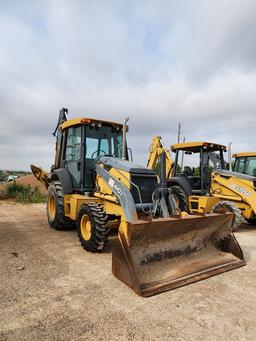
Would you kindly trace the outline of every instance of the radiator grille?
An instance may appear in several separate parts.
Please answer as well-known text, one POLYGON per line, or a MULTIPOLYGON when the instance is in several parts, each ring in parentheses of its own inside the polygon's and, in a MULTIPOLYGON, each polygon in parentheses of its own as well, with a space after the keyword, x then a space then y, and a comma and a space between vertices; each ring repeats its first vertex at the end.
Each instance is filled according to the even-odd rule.
POLYGON ((141 198, 143 203, 152 203, 152 195, 157 186, 157 179, 156 175, 145 175, 140 174, 136 175, 137 174, 132 174, 131 176, 131 193, 136 204, 141 202, 140 201, 138 191, 136 187, 132 184, 133 183, 138 186, 140 190, 141 198))

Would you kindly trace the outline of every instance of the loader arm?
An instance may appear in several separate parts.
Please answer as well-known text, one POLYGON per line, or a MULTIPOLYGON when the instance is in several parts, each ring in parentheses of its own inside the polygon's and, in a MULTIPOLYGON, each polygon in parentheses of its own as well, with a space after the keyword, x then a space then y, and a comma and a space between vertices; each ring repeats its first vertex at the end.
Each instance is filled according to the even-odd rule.
POLYGON ((156 170, 159 158, 161 154, 165 154, 166 158, 166 177, 167 179, 171 178, 172 174, 173 163, 170 152, 167 148, 165 148, 164 144, 161 137, 159 136, 154 136, 153 139, 152 143, 149 150, 149 155, 147 163, 147 167, 153 170, 156 170))
POLYGON ((138 216, 136 210, 135 204, 131 194, 126 186, 115 177, 109 173, 109 172, 99 165, 96 165, 96 173, 102 178, 118 199, 119 202, 122 208, 123 214, 123 218, 128 221, 134 221, 138 220, 138 216))

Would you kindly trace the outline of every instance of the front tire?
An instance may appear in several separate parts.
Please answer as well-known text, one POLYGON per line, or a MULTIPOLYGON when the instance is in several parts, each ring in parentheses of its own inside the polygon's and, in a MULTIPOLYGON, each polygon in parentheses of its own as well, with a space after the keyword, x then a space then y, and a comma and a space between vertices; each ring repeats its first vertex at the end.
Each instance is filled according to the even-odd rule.
POLYGON ((234 214, 231 227, 232 230, 237 230, 243 221, 243 216, 242 218, 241 210, 238 208, 236 206, 233 202, 225 201, 221 201, 214 205, 211 211, 211 213, 223 213, 230 212, 234 214))
POLYGON ((108 232, 109 234, 109 229, 107 225, 108 217, 105 213, 102 206, 100 204, 92 203, 84 204, 80 207, 78 214, 77 223, 77 227, 79 239, 81 244, 86 251, 93 252, 98 252, 102 251, 107 240, 108 232))
POLYGON ((60 181, 53 181, 50 185, 48 189, 47 198, 47 215, 49 224, 53 229, 58 230, 64 230, 75 229, 76 225, 74 221, 64 215, 64 198, 62 186, 60 181))
POLYGON ((189 210, 188 199, 186 194, 183 189, 179 186, 171 186, 172 195, 173 195, 175 201, 176 201, 178 208, 182 211, 188 212, 189 210))

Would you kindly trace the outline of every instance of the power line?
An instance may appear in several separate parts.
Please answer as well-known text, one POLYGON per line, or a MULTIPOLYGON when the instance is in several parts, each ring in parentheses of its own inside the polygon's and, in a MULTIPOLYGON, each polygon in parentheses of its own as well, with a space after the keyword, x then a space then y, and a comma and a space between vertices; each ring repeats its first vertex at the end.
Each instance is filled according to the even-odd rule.
MULTIPOLYGON (((256 125, 256 121, 251 120, 248 122, 232 122, 228 123, 228 122, 225 124, 221 123, 221 127, 220 128, 231 128, 229 129, 224 129, 227 130, 232 130, 233 128, 237 128, 241 129, 244 128, 248 128, 248 125, 250 128, 254 128, 256 125)), ((198 129, 199 124, 190 124, 189 122, 189 128, 186 128, 185 126, 185 131, 188 132, 193 131, 196 129, 198 129)), ((219 131, 219 128, 218 128, 211 126, 212 127, 207 127, 207 130, 210 130, 219 131)), ((217 122, 212 122, 212 124, 216 123, 217 122)))

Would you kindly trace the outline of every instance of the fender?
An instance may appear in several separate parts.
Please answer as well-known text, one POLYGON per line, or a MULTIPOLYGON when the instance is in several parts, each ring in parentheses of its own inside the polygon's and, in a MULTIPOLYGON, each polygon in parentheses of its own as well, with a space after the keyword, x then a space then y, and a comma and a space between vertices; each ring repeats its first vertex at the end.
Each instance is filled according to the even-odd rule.
POLYGON ((191 195, 192 194, 192 190, 190 185, 186 178, 182 177, 174 177, 168 180, 167 181, 168 188, 169 187, 176 185, 180 186, 183 189, 187 196, 191 195))
POLYGON ((63 194, 72 194, 73 192, 72 178, 67 169, 63 168, 59 168, 59 169, 54 170, 52 174, 51 175, 51 181, 58 180, 61 182, 63 190, 63 194))
POLYGON ((120 181, 106 170, 98 165, 96 165, 96 171, 98 175, 102 177, 102 178, 108 186, 111 189, 118 199, 119 203, 120 203, 125 216, 125 219, 130 222, 139 220, 138 219, 138 217, 136 209, 135 203, 131 194, 127 187, 120 181))

